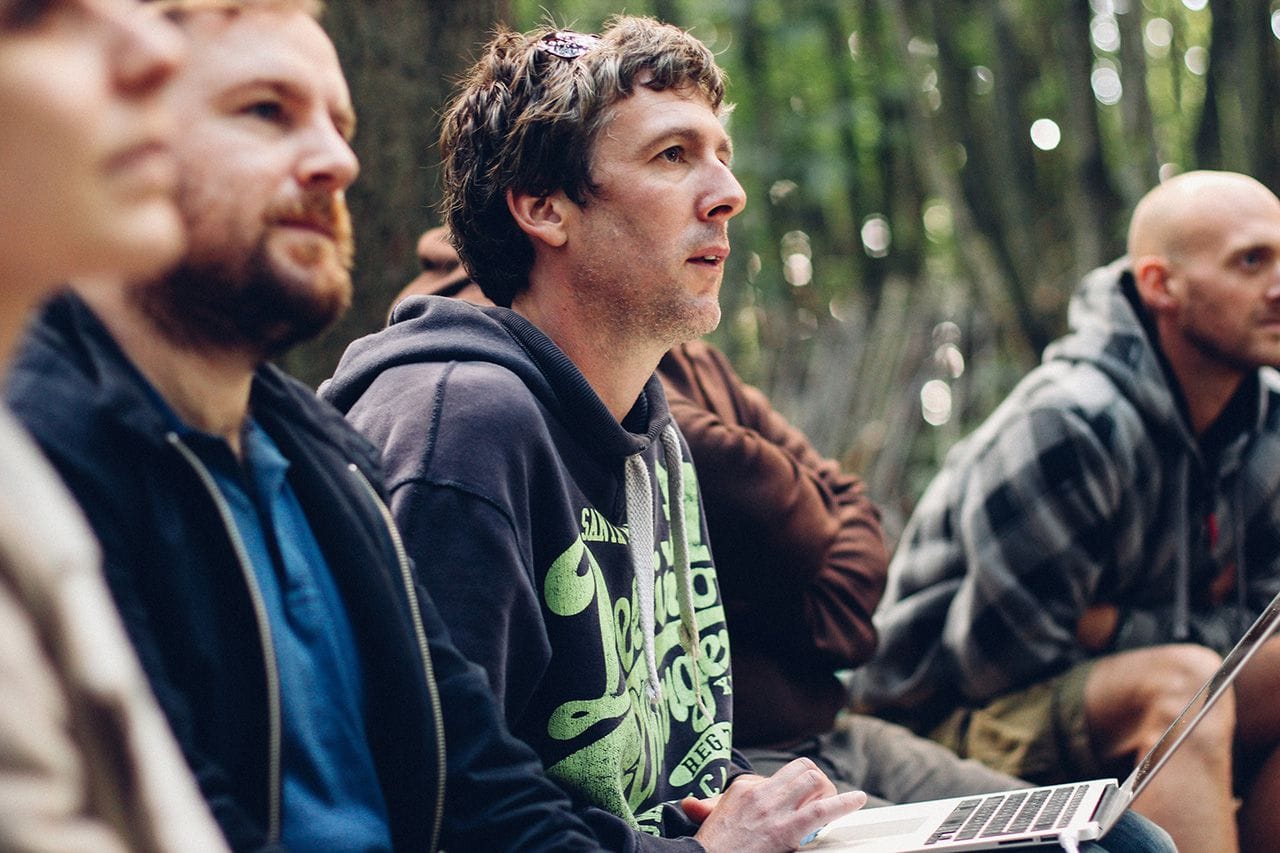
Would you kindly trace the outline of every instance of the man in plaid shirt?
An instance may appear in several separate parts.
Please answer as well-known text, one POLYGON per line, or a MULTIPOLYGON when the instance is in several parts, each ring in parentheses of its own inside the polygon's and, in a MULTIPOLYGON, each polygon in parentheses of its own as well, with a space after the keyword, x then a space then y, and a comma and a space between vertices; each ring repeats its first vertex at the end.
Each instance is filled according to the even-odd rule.
MULTIPOLYGON (((1087 275, 1070 306, 1070 333, 1046 349, 1044 360, 974 434, 956 446, 917 507, 890 566, 887 592, 875 619, 882 641, 877 659, 854 674, 854 704, 902 722, 1002 771, 1044 783, 1123 773, 1150 747, 1280 587, 1280 376, 1272 368, 1280 363, 1280 200, 1260 183, 1239 174, 1196 172, 1173 178, 1151 191, 1133 212, 1127 257, 1087 275)), ((1270 847, 1280 823, 1272 804, 1280 801, 1280 639, 1273 639, 1224 700, 1152 783, 1135 808, 1168 829, 1181 849, 1226 851, 1270 847)))

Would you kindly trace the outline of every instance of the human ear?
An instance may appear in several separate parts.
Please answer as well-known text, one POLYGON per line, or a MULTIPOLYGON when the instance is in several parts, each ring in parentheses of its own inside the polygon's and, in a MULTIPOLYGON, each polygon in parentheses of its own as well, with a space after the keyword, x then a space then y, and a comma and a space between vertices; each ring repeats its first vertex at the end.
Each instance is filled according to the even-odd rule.
POLYGON ((1173 276, 1168 261, 1160 256, 1149 255, 1139 258, 1133 262, 1132 267, 1138 292, 1143 303, 1152 311, 1159 312, 1174 307, 1178 302, 1175 285, 1171 284, 1173 276))
POLYGON ((550 247, 560 247, 568 240, 564 222, 568 207, 571 203, 561 190, 543 196, 508 189, 506 194, 507 206, 518 227, 534 241, 539 241, 550 247))

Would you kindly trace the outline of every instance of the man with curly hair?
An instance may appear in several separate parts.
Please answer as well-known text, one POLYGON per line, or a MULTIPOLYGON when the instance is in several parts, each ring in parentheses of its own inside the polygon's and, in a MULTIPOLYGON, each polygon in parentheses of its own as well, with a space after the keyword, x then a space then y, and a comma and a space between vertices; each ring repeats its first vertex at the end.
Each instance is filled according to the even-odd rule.
POLYGON ((865 802, 861 792, 839 793, 809 759, 797 760, 767 780, 744 772, 731 753, 731 680, 725 619, 688 448, 672 421, 655 367, 668 348, 716 327, 729 221, 746 201, 730 167, 732 145, 723 124, 724 77, 706 46, 680 29, 643 18, 619 17, 598 37, 544 27, 529 34, 499 32, 465 81, 443 120, 445 215, 466 266, 495 308, 432 297, 404 302, 387 329, 353 344, 322 393, 383 449, 393 512, 462 652, 485 667, 512 730, 537 750, 549 773, 581 806, 624 818, 641 837, 687 837, 711 850, 792 850, 811 830, 865 802))

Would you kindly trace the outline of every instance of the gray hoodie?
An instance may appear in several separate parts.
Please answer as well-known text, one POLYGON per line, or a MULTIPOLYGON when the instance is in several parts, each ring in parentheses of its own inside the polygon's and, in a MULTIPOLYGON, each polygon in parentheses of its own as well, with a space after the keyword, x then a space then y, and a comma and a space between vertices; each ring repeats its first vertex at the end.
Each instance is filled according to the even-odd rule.
POLYGON ((1225 653, 1280 587, 1280 376, 1266 368, 1244 384, 1215 426, 1197 443, 1188 425, 1185 406, 1141 316, 1125 259, 1087 275, 1069 306, 1070 333, 1047 348, 1043 360, 976 431, 955 446, 919 503, 890 565, 888 587, 875 619, 882 640, 877 658, 852 675, 854 700, 890 716, 927 726, 961 703, 979 704, 1052 675, 1088 657, 1074 630, 1085 609, 1096 602, 1118 605, 1122 618, 1110 651, 1188 640, 1225 653), (1209 584, 1224 571, 1235 574, 1234 591, 1214 601, 1209 584))

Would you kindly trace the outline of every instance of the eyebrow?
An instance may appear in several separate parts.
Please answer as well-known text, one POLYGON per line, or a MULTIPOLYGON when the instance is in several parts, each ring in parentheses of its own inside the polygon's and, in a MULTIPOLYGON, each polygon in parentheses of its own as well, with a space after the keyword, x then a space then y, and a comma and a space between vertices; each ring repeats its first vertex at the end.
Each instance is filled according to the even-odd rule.
POLYGON ((1262 241, 1250 241, 1236 246, 1230 247, 1228 254, 1228 260, 1233 261, 1245 255, 1257 252, 1265 252, 1275 254, 1276 248, 1273 244, 1262 241))
POLYGON ((1280 244, 1277 234, 1274 230, 1263 231, 1255 227, 1246 227, 1231 235, 1223 242, 1222 249, 1228 257, 1235 257, 1248 252, 1260 250, 1275 251, 1280 244))
MULTIPOLYGON (((687 145, 693 143, 703 143, 706 134, 700 129, 692 126, 677 126, 665 130, 654 137, 655 143, 669 139, 677 139, 687 145)), ((724 153, 731 162, 734 154, 732 140, 725 133, 715 146, 716 153, 724 153)))

